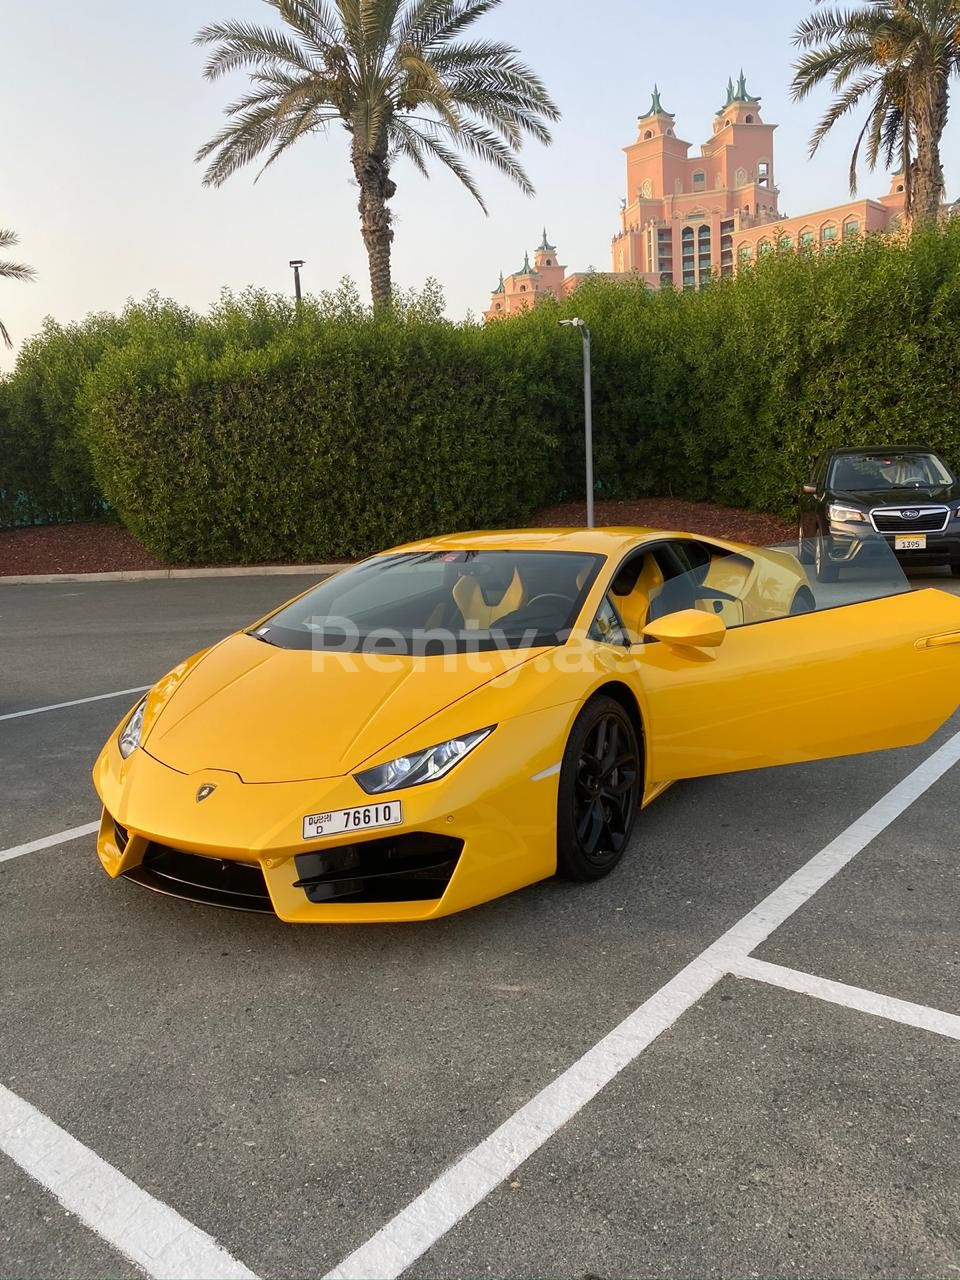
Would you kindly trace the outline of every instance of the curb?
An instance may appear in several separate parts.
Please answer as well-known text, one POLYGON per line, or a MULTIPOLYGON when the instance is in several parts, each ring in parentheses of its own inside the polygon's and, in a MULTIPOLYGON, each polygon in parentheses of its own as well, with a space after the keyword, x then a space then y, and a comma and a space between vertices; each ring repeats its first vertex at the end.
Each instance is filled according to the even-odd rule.
POLYGON ((214 568, 173 568, 154 570, 132 570, 105 572, 48 574, 0 576, 0 585, 12 585, 105 582, 133 582, 159 580, 257 576, 290 576, 295 575, 330 576, 347 567, 347 563, 285 566, 249 566, 214 568))

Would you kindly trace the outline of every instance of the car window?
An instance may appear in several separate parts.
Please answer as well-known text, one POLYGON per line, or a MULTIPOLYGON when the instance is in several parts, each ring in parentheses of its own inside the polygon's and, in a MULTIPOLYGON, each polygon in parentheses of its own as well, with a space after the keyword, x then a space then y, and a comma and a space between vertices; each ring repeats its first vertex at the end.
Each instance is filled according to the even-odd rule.
POLYGON ((381 651, 397 654, 554 645, 566 640, 604 560, 602 556, 560 551, 454 550, 398 553, 376 557, 332 577, 273 615, 253 633, 257 639, 283 648, 329 650, 340 652, 381 651))
POLYGON ((666 548, 672 557, 700 561, 705 547, 710 561, 668 579, 649 606, 649 622, 683 610, 696 609, 721 617, 728 629, 776 621, 801 614, 846 607, 869 600, 910 592, 910 585, 888 542, 870 531, 855 540, 823 539, 822 553, 836 570, 836 581, 822 582, 817 578, 815 540, 809 540, 810 565, 801 564, 794 545, 734 552, 706 544, 674 541, 666 548))
POLYGON ((595 642, 620 647, 627 647, 630 643, 620 618, 609 596, 605 596, 589 630, 588 637, 595 642))
POLYGON ((848 492, 880 492, 887 490, 934 487, 948 485, 953 481, 949 471, 935 454, 914 452, 846 454, 836 458, 831 469, 830 489, 848 492))

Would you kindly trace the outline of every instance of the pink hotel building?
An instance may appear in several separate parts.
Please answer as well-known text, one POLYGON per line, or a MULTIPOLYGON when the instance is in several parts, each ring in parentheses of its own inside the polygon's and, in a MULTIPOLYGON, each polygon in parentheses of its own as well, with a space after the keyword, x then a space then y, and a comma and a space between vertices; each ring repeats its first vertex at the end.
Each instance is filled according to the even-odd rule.
MULTIPOLYGON (((774 164, 774 126, 762 121, 759 99, 748 92, 742 72, 737 84, 729 82, 726 103, 715 117, 712 136, 692 158, 690 144, 675 136, 674 116, 663 108, 657 89, 648 112, 639 119, 637 139, 627 148, 627 196, 621 203, 621 227, 613 240, 613 278, 627 273, 641 277, 649 287, 696 288, 715 275, 732 276, 740 263, 751 261, 777 247, 821 249, 857 235, 894 230, 904 209, 903 176, 894 176, 891 192, 877 200, 858 200, 799 217, 785 217, 780 211, 774 164)), ((531 266, 528 255, 520 272, 501 279, 484 316, 489 320, 527 308, 543 295, 567 296, 586 278, 584 273, 567 275, 545 233, 531 266)))

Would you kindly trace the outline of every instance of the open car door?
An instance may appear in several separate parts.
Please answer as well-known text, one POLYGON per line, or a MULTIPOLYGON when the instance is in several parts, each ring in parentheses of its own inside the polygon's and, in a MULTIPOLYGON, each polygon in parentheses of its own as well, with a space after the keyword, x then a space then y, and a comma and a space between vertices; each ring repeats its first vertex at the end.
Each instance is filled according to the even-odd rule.
POLYGON ((932 735, 960 706, 960 599, 937 589, 911 591, 898 564, 883 542, 876 554, 887 563, 850 567, 837 587, 808 583, 817 608, 746 625, 725 627, 722 620, 694 607, 659 619, 631 651, 635 679, 646 717, 649 783, 828 758, 916 744, 932 735))

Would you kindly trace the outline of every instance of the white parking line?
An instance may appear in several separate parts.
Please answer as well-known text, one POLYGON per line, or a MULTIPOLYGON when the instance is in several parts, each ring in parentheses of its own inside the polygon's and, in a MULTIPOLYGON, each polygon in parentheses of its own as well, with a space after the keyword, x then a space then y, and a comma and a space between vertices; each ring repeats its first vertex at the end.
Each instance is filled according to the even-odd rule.
POLYGON ((4 714, 0 715, 0 721, 5 721, 105 700, 144 692, 153 686, 141 686, 59 703, 4 714))
POLYGON ((955 1039, 960 1041, 960 1017, 926 1006, 920 1005, 749 957, 733 962, 729 971, 738 978, 750 979, 829 1002, 855 1010, 955 1039))
POLYGON ((156 1280, 257 1280, 256 1275, 222 1248, 209 1235, 148 1194, 24 1100, 0 1084, 0 1149, 36 1181, 53 1193, 67 1211, 74 1214, 103 1239, 156 1280))
POLYGON ((467 1153, 363 1245, 327 1274, 326 1280, 395 1280, 569 1121, 648 1046, 829 881, 953 767, 960 759, 959 732, 848 828, 561 1075, 500 1126, 489 1138, 467 1153))
POLYGON ((0 863, 20 857, 24 855, 58 845, 95 833, 99 827, 99 821, 65 830, 58 833, 0 851, 0 863))

